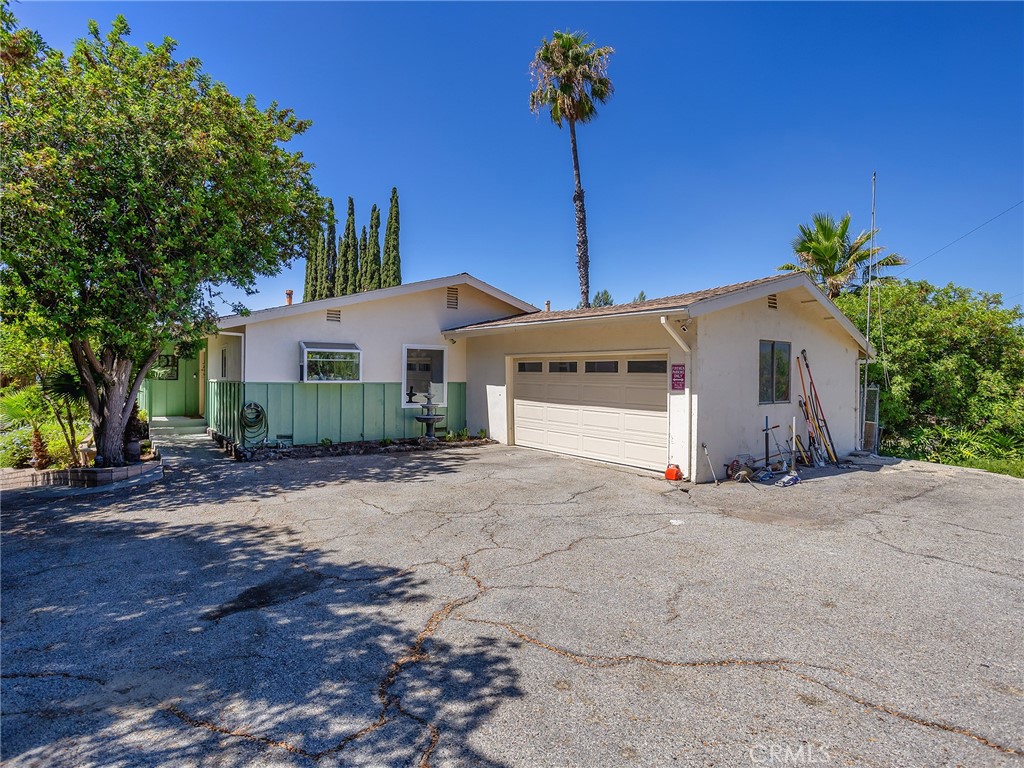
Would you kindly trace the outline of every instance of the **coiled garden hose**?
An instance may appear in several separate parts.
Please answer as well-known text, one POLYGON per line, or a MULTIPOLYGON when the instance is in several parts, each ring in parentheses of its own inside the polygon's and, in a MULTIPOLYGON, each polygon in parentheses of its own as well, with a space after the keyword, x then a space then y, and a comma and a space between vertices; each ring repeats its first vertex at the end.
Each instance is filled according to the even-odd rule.
POLYGON ((256 402, 250 401, 243 405, 239 414, 239 424, 241 435, 241 446, 245 447, 265 442, 268 436, 268 421, 266 412, 262 405, 256 402))

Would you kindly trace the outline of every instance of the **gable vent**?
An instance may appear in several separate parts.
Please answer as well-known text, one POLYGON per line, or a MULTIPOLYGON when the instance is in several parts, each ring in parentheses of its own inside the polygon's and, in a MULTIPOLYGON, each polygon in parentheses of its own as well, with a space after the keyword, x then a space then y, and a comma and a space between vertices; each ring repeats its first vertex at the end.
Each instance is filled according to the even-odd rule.
POLYGON ((326 310, 326 322, 341 322, 341 310, 338 309, 326 310))
POLYGON ((767 297, 768 307, 769 309, 776 310, 778 309, 778 302, 776 294, 772 294, 767 297))
POLYGON ((458 309, 459 303, 459 295, 457 287, 447 287, 447 308, 452 309, 458 309))

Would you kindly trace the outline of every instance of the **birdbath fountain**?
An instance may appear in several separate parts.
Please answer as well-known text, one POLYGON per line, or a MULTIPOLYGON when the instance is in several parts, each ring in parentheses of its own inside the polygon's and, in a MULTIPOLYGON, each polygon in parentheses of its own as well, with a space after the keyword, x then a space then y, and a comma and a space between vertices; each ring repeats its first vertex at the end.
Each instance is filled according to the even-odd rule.
POLYGON ((435 425, 444 419, 444 415, 440 415, 436 414, 437 405, 432 403, 432 393, 428 391, 424 395, 426 402, 420 405, 423 410, 423 415, 414 416, 417 421, 426 425, 426 433, 424 437, 424 442, 438 442, 435 433, 435 425))

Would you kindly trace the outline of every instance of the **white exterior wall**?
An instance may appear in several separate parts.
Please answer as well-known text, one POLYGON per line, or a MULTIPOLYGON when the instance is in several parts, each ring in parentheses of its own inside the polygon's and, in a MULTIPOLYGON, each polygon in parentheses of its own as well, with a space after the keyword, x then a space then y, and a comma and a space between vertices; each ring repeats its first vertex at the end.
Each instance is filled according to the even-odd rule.
MULTIPOLYGON (((510 390, 513 379, 511 358, 534 355, 615 352, 667 353, 670 369, 673 364, 687 364, 687 387, 690 386, 690 365, 684 352, 661 325, 659 315, 600 321, 584 321, 508 329, 496 334, 460 339, 459 344, 467 346, 467 425, 472 433, 483 427, 493 439, 506 444, 514 437, 510 433, 511 406, 514 395, 510 390)), ((686 401, 689 391, 670 392, 670 373, 665 386, 669 412, 669 461, 679 464, 685 474, 688 470, 686 434, 688 430, 686 401)), ((696 337, 692 327, 682 336, 691 347, 696 337)))
MULTIPOLYGON (((361 350, 361 378, 363 382, 401 382, 403 375, 403 345, 443 346, 447 351, 447 381, 457 382, 466 381, 466 343, 451 344, 443 338, 442 329, 508 316, 518 312, 508 304, 463 283, 459 288, 459 309, 448 309, 446 287, 341 307, 341 322, 326 321, 326 308, 304 313, 299 303, 288 316, 245 325, 245 382, 298 382, 301 357, 299 341, 353 343, 361 350)), ((223 340, 236 337, 211 337, 211 349, 223 340)))
MULTIPOLYGON (((858 397, 858 348, 855 341, 824 308, 803 287, 778 295, 778 310, 769 309, 765 297, 697 318, 696 375, 693 417, 697 425, 695 445, 700 452, 695 481, 711 481, 711 472, 699 444, 706 442, 716 472, 722 480, 723 466, 737 454, 748 453, 763 461, 765 416, 772 425, 781 425, 775 434, 784 448, 794 416, 797 420, 797 431, 806 447, 807 429, 797 403, 802 394, 797 364, 804 365, 799 352, 806 349, 823 410, 839 456, 845 455, 856 448, 858 397), (791 342, 792 362, 789 403, 759 405, 759 340, 791 342)), ((775 443, 770 439, 771 453, 776 453, 775 443)))
POLYGON ((242 381, 242 338, 237 335, 220 334, 207 337, 207 374, 209 380, 222 381, 242 381), (226 375, 222 375, 222 350, 226 350, 227 370, 226 375))

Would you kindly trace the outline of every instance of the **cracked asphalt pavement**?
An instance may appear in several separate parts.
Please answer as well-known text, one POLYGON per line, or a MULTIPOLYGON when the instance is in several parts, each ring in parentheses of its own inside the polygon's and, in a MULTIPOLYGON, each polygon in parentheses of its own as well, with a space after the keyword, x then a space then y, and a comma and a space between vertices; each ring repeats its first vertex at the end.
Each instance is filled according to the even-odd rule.
POLYGON ((107 493, 46 498, 23 493, 4 496, 2 528, 2 758, 7 766, 487 766, 730 766, 816 764, 867 766, 1024 766, 1024 555, 1024 482, 981 472, 909 462, 825 471, 793 487, 671 484, 653 474, 503 446, 421 453, 246 464, 208 458, 176 461, 162 482, 107 493))

